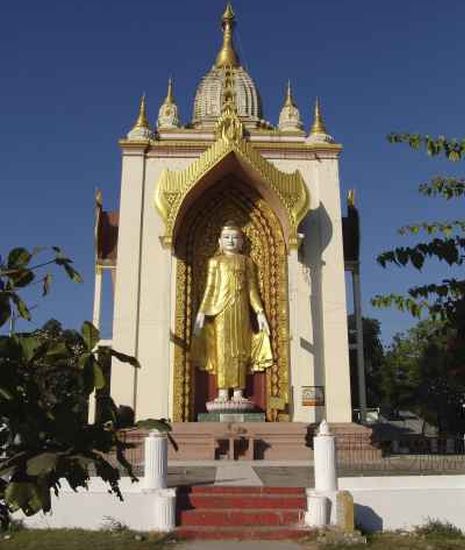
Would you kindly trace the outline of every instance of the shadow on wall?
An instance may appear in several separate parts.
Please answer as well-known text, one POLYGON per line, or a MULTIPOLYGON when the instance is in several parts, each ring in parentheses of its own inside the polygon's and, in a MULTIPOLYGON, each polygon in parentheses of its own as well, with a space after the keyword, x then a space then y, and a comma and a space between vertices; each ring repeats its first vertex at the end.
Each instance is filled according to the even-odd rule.
POLYGON ((371 507, 359 504, 355 504, 355 521, 357 528, 362 531, 366 532, 383 531, 383 520, 371 507))
MULTIPOLYGON (((311 290, 310 304, 313 330, 313 345, 301 338, 300 344, 302 348, 314 357, 314 386, 325 386, 323 363, 323 351, 324 345, 323 322, 322 284, 321 275, 323 264, 322 254, 333 238, 333 223, 324 205, 320 202, 317 208, 311 211, 301 228, 305 236, 304 244, 299 251, 299 262, 305 266, 311 290)), ((325 407, 318 407, 315 411, 315 420, 318 424, 325 417, 325 407)))

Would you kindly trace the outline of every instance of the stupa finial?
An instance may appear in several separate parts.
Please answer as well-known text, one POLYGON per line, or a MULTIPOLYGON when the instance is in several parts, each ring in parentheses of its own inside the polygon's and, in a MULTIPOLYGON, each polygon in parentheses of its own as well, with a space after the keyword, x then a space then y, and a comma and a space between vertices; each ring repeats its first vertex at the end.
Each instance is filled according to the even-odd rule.
POLYGON ((296 107, 296 106, 292 93, 291 80, 290 82, 290 78, 287 83, 286 96, 284 106, 287 107, 296 107))
POLYGON ((149 128, 149 125, 147 117, 146 108, 146 96, 145 92, 144 92, 141 97, 139 108, 138 116, 135 124, 133 128, 133 129, 140 128, 149 128))
POLYGON ((309 135, 323 135, 328 133, 325 126, 321 112, 321 109, 319 97, 317 97, 315 102, 314 113, 314 119, 312 127, 309 135))
POLYGON ((218 67, 224 67, 228 66, 235 67, 239 66, 239 58, 234 48, 233 39, 233 31, 235 24, 235 15, 231 3, 228 3, 222 17, 221 24, 223 31, 223 45, 217 56, 215 65, 218 67))
POLYGON ((159 129, 176 128, 180 127, 180 122, 179 118, 178 109, 174 98, 173 85, 173 81, 172 77, 169 77, 168 82, 167 94, 159 110, 157 121, 157 128, 159 129))
POLYGON ((152 135, 148 121, 146 109, 146 97, 144 92, 142 96, 140 101, 138 114, 137 119, 132 129, 127 135, 127 139, 134 140, 149 139, 152 135))
POLYGON ((164 103, 167 104, 172 104, 174 103, 173 84, 173 80, 171 76, 170 76, 168 80, 168 84, 167 93, 164 103))
POLYGON ((303 127, 299 110, 294 99, 290 80, 288 80, 286 89, 285 100, 279 116, 279 121, 278 126, 281 131, 288 132, 301 131, 303 127))

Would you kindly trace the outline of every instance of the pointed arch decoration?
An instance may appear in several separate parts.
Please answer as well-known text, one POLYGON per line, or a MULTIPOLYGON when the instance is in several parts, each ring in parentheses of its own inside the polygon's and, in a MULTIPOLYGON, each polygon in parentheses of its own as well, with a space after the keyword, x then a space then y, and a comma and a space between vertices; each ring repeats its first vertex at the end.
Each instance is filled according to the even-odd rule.
POLYGON ((227 132, 223 131, 211 147, 205 151, 202 155, 184 170, 176 171, 164 169, 156 186, 155 197, 155 205, 165 223, 165 234, 162 239, 164 247, 171 247, 173 243, 173 237, 177 220, 185 201, 198 182, 219 165, 232 153, 240 163, 253 173, 278 201, 284 214, 283 227, 287 244, 289 248, 298 247, 298 226, 310 209, 310 196, 306 185, 300 172, 286 173, 281 171, 268 161, 248 142, 244 138, 241 132, 227 132))

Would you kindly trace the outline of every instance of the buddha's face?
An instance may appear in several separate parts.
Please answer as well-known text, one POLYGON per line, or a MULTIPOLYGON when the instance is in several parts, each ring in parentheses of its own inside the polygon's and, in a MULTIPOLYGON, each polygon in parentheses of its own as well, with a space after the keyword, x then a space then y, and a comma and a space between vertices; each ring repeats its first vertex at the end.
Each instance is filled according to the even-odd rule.
POLYGON ((241 251, 243 243, 243 238, 241 230, 230 228, 223 228, 220 237, 219 242, 221 250, 225 253, 237 253, 241 251))

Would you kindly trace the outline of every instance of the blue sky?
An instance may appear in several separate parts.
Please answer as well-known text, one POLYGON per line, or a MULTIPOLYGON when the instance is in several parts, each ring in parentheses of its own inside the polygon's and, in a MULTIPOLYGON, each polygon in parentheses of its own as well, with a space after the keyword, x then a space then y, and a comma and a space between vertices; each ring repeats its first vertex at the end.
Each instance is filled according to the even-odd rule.
MULTIPOLYGON (((158 2, 154 0, 26 1, 3 5, 0 26, 0 180, 2 189, 0 251, 4 253, 14 246, 61 245, 85 277, 83 285, 74 285, 57 275, 52 295, 45 300, 35 299, 33 328, 53 316, 74 327, 91 316, 93 289, 93 205, 95 187, 101 187, 107 207, 117 208, 120 177, 120 157, 117 141, 132 126, 141 92, 146 91, 150 118, 154 121, 170 74, 175 78, 175 93, 184 123, 189 121, 196 84, 213 62, 220 43, 219 19, 225 2, 214 0, 158 2)), ((432 265, 425 274, 407 270, 384 270, 375 264, 375 254, 401 241, 395 228, 408 222, 461 216, 463 203, 447 203, 418 196, 416 185, 439 173, 463 175, 463 165, 429 158, 399 145, 389 145, 384 137, 392 130, 427 132, 433 135, 463 136, 465 73, 463 68, 465 1, 450 0, 442 8, 436 0, 392 0, 388 2, 333 0, 235 0, 234 5, 238 20, 236 42, 240 57, 256 81, 262 96, 266 119, 276 123, 287 79, 291 78, 296 99, 308 129, 314 97, 321 96, 328 129, 344 147, 340 169, 343 196, 349 188, 356 188, 362 226, 362 289, 366 314, 381 319, 385 341, 412 323, 410 317, 394 311, 376 311, 369 306, 369 298, 379 292, 402 291, 410 285, 449 274, 446 265, 432 265)))

